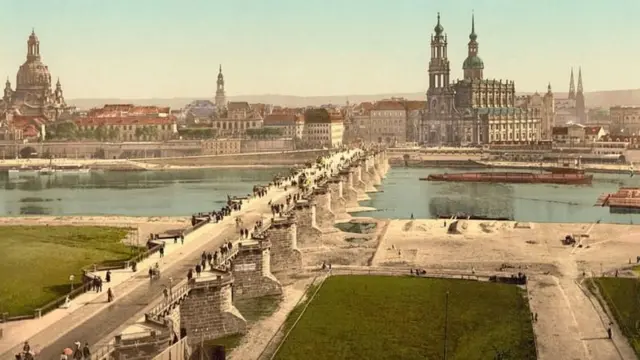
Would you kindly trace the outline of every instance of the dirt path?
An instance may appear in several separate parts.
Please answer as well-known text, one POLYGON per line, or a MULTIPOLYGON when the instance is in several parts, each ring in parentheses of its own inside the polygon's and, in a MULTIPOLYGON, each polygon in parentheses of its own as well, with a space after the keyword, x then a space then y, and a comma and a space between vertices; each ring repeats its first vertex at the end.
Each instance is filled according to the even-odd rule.
POLYGON ((250 326, 248 333, 244 336, 242 341, 229 355, 229 360, 240 360, 257 359, 281 325, 283 324, 289 314, 304 295, 306 287, 313 279, 305 279, 288 286, 283 289, 283 298, 278 308, 272 315, 262 319, 250 326))

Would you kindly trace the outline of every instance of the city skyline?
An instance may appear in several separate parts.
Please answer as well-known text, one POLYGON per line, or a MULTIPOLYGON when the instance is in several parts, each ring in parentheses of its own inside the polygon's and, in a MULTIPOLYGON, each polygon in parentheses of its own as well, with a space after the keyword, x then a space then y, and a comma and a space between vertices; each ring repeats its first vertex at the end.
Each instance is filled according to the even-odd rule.
POLYGON ((16 73, 25 56, 27 38, 33 27, 40 40, 42 57, 54 79, 60 77, 67 98, 214 97, 219 63, 223 68, 228 96, 271 94, 306 96, 365 94, 426 91, 430 39, 439 11, 449 43, 452 79, 461 78, 473 11, 475 15, 480 57, 485 61, 485 78, 514 80, 519 92, 545 91, 548 81, 558 93, 568 91, 570 70, 582 67, 586 91, 636 88, 640 75, 629 73, 635 57, 633 43, 623 35, 639 27, 630 18, 640 4, 620 0, 606 3, 584 4, 578 9, 566 4, 543 1, 532 5, 502 1, 458 1, 456 5, 405 0, 392 4, 381 1, 354 1, 344 4, 336 0, 300 2, 281 0, 264 4, 250 0, 242 7, 231 3, 192 2, 188 8, 174 1, 141 1, 134 3, 118 1, 94 5, 71 0, 59 5, 35 0, 42 11, 34 14, 31 6, 14 1, 0 17, 5 26, 0 35, 0 74, 15 84, 16 73), (600 20, 603 26, 592 26, 600 20))

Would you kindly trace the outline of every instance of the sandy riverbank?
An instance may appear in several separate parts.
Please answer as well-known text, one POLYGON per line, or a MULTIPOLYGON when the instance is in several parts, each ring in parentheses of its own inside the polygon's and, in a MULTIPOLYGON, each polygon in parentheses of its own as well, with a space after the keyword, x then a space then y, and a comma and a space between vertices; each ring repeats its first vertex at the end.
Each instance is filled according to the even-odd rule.
MULTIPOLYGON (((505 221, 459 221, 454 232, 450 231, 451 222, 442 220, 416 220, 392 220, 375 256, 373 265, 437 269, 499 273, 503 271, 510 273, 523 272, 529 276, 528 292, 531 311, 539 315, 540 321, 533 323, 541 359, 557 359, 558 354, 570 354, 577 359, 619 359, 617 350, 605 335, 609 320, 602 320, 602 309, 581 283, 584 275, 599 275, 610 270, 627 266, 640 254, 640 225, 537 223, 505 221), (563 245, 561 241, 567 234, 586 235, 577 246, 563 245)), ((630 353, 628 345, 621 337, 615 345, 625 348, 623 352, 630 353)))

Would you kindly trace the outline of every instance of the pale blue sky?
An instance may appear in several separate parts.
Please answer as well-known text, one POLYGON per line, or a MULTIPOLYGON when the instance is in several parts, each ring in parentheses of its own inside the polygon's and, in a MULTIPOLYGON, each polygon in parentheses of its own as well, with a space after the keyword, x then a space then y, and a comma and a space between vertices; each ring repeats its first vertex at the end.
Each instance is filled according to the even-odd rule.
POLYGON ((582 66, 585 91, 640 88, 640 74, 638 70, 640 21, 634 19, 640 11, 640 0, 544 0, 532 1, 510 0, 233 0, 0 0, 0 74, 15 82, 16 71, 25 58, 27 38, 33 26, 41 42, 41 53, 54 78, 60 77, 67 98, 111 97, 130 98, 155 97, 214 96, 218 64, 222 62, 228 95, 256 94, 331 95, 426 91, 430 36, 439 10, 448 38, 453 80, 462 76, 461 65, 466 55, 471 13, 475 9, 480 55, 485 62, 485 77, 513 79, 519 91, 544 91, 549 80, 556 91, 567 91, 571 66, 582 66))

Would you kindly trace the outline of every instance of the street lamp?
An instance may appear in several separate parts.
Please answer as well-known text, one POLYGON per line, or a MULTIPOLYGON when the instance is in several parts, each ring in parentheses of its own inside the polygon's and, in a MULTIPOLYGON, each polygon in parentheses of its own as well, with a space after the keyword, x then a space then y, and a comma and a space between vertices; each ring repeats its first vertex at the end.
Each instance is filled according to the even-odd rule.
POLYGON ((69 276, 69 277, 71 292, 74 290, 74 281, 75 277, 73 274, 69 276))
POLYGON ((448 325, 448 311, 449 295, 449 291, 447 291, 445 295, 445 315, 444 328, 444 332, 443 359, 446 360, 447 358, 447 345, 448 325))

